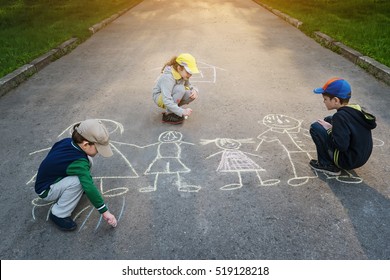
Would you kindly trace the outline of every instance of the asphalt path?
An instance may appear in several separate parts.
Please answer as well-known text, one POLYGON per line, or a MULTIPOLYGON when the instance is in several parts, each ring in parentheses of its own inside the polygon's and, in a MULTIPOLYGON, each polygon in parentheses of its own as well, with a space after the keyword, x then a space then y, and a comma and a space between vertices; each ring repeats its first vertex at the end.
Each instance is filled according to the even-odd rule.
POLYGON ((69 54, 54 62, 0 99, 1 158, 0 169, 1 186, 0 259, 293 259, 390 259, 390 205, 389 164, 390 88, 341 56, 323 47, 284 21, 252 1, 219 0, 186 1, 172 0, 145 0, 83 43, 69 54), (84 196, 73 214, 79 228, 74 232, 61 232, 46 218, 50 207, 37 199, 33 189, 35 173, 48 148, 61 138, 69 136, 69 126, 87 118, 101 118, 110 129, 114 156, 108 159, 97 156, 94 160, 93 176, 109 207, 120 221, 116 229, 109 227, 84 196), (310 157, 316 158, 314 146, 307 132, 311 122, 333 113, 327 111, 320 96, 312 94, 312 89, 321 86, 330 78, 338 76, 347 79, 353 87, 352 102, 363 106, 377 117, 378 126, 373 132, 375 145, 371 158, 365 166, 338 177, 328 177, 311 171, 308 164, 310 157), (191 80, 200 89, 200 97, 190 105, 194 112, 183 124, 174 126, 161 123, 161 111, 152 101, 151 90, 163 64, 173 56, 187 51, 197 58, 201 74, 194 75, 191 80), (181 168, 175 173, 147 171, 162 157, 168 157, 181 168))

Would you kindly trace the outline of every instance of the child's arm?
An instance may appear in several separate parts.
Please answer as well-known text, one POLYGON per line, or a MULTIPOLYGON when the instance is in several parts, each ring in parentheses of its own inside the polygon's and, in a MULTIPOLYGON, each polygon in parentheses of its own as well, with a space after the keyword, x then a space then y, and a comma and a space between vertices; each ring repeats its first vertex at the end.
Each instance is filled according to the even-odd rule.
POLYGON ((70 164, 67 169, 67 174, 71 176, 78 176, 81 185, 86 195, 92 204, 101 214, 109 210, 105 204, 105 203, 101 194, 98 189, 95 185, 91 176, 90 171, 90 162, 86 159, 79 159, 70 164))
POLYGON ((205 158, 208 159, 221 153, 223 153, 223 151, 219 151, 219 152, 213 154, 208 156, 208 157, 205 158))
POLYGON ((190 93, 190 98, 194 100, 195 99, 198 97, 199 93, 199 91, 197 87, 191 85, 190 81, 188 80, 186 80, 184 85, 187 90, 190 90, 191 94, 190 93))
POLYGON ((192 109, 190 108, 187 108, 183 109, 183 111, 182 115, 184 116, 188 116, 191 115, 192 111, 192 109))
POLYGON ((321 119, 320 118, 317 122, 325 128, 325 130, 327 130, 331 128, 332 128, 332 124, 329 123, 321 119))
POLYGON ((175 84, 175 80, 165 75, 163 75, 160 79, 159 83, 160 85, 161 93, 163 97, 163 102, 167 109, 172 112, 179 116, 183 116, 183 109, 179 107, 177 103, 175 103, 172 96, 173 92, 173 88, 175 84))
POLYGON ((196 88, 192 88, 191 91, 191 93, 189 97, 194 100, 198 97, 199 94, 197 89, 196 88))

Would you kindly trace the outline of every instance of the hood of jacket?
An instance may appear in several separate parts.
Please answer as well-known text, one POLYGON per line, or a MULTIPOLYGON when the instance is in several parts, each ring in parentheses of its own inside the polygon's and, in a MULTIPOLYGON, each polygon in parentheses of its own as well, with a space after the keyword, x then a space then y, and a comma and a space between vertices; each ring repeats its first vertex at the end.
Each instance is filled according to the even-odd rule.
POLYGON ((168 66, 164 67, 164 68, 162 72, 164 74, 172 74, 175 80, 180 80, 182 78, 180 74, 171 66, 168 66))
POLYGON ((347 105, 337 109, 343 111, 349 114, 356 120, 368 129, 373 130, 376 126, 376 117, 373 115, 365 111, 358 105, 347 105))

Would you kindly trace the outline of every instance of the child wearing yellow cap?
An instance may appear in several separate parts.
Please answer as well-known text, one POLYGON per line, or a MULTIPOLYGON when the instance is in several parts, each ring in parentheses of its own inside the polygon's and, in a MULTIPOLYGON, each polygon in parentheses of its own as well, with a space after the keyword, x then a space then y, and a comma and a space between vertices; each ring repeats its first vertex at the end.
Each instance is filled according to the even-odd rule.
POLYGON ((186 117, 188 117, 192 112, 192 108, 182 108, 183 105, 188 104, 198 97, 198 89, 191 85, 189 80, 192 74, 200 73, 199 72, 195 58, 191 54, 184 53, 174 57, 163 66, 160 77, 158 79, 152 91, 152 96, 155 103, 161 108, 166 110, 162 117, 162 121, 166 123, 177 124, 182 123, 186 117))

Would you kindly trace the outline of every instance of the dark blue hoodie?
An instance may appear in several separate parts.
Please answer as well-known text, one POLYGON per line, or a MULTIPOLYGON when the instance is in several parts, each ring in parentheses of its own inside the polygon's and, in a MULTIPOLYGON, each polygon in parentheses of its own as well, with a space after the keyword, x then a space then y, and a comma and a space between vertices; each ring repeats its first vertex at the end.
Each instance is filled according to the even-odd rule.
POLYGON ((336 165, 344 169, 348 170, 360 167, 367 162, 372 152, 373 144, 371 130, 376 127, 376 119, 373 115, 363 111, 359 105, 349 105, 339 108, 332 118, 332 128, 329 132, 331 135, 331 144, 335 150, 334 155, 334 161, 336 165))

